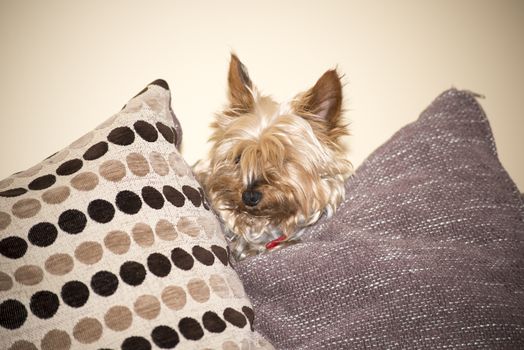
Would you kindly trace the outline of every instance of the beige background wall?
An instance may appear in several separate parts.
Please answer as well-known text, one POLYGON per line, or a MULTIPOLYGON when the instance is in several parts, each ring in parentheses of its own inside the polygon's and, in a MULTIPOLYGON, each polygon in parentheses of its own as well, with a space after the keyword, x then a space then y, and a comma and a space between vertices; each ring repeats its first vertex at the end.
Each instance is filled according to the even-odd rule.
POLYGON ((185 132, 184 153, 187 160, 193 162, 205 154, 211 116, 225 101, 226 73, 230 50, 235 50, 247 66, 256 85, 278 98, 286 98, 311 86, 324 71, 335 66, 344 74, 346 105, 352 130, 350 159, 357 165, 372 151, 402 126, 413 120, 434 97, 451 86, 473 90, 486 96, 482 103, 491 121, 502 162, 524 192, 524 169, 522 154, 524 144, 524 1, 495 0, 383 1, 144 1, 0 0, 0 101, 2 109, 0 120, 0 178, 28 167, 53 153, 119 110, 126 101, 154 79, 163 78, 171 85, 173 92, 173 108, 181 121, 185 132))

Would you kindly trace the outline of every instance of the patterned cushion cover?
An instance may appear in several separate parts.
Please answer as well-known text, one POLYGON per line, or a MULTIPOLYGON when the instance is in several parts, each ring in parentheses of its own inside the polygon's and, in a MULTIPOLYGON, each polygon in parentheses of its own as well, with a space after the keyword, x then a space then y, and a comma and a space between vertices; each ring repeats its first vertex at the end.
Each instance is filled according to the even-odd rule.
POLYGON ((253 311, 238 277, 229 263, 229 253, 215 216, 211 213, 189 168, 174 146, 180 144, 181 128, 171 110, 169 89, 165 81, 159 80, 149 85, 117 114, 64 149, 31 168, 0 181, 0 349, 42 349, 46 350, 116 348, 135 350, 157 348, 193 349, 216 348, 230 349, 271 347, 253 331, 253 311))
POLYGON ((517 188, 499 162, 488 120, 472 94, 452 89, 442 94, 425 110, 417 121, 403 128, 370 156, 347 183, 347 198, 334 217, 311 227, 303 236, 303 242, 276 252, 241 261, 237 268, 257 315, 256 328, 279 349, 524 349, 524 206, 517 188))

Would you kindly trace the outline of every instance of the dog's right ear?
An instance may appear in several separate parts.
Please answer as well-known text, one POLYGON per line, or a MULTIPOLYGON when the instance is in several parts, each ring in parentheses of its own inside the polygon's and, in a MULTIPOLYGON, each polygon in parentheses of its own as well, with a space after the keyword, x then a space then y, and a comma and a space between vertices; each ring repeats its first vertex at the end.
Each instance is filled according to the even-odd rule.
POLYGON ((242 63, 235 54, 231 53, 231 58, 228 77, 229 97, 231 108, 239 113, 244 113, 252 110, 254 103, 254 98, 252 92, 253 86, 246 67, 242 63))

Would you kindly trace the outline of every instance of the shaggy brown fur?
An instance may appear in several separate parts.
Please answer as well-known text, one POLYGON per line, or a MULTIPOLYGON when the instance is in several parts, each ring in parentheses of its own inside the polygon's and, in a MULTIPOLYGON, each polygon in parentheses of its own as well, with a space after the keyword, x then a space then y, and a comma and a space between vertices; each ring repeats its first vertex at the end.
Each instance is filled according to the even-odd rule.
POLYGON ((195 170, 213 207, 221 216, 227 228, 249 242, 256 241, 262 232, 275 230, 290 238, 302 227, 313 224, 323 213, 332 214, 344 197, 344 183, 351 171, 351 164, 345 157, 346 151, 340 138, 348 134, 347 127, 342 120, 342 87, 336 70, 327 70, 312 88, 286 103, 277 103, 271 97, 262 95, 252 83, 245 67, 236 56, 232 53, 228 76, 229 90, 229 105, 224 111, 216 115, 216 119, 212 125, 213 133, 210 139, 212 146, 208 159, 197 164, 195 170))

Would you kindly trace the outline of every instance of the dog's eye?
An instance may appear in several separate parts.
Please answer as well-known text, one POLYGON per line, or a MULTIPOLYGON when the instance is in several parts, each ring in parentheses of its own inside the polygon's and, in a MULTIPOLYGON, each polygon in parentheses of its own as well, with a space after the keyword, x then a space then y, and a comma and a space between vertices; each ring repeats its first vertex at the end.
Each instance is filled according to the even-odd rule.
POLYGON ((240 162, 241 156, 240 155, 238 156, 234 159, 235 164, 238 164, 240 162))

